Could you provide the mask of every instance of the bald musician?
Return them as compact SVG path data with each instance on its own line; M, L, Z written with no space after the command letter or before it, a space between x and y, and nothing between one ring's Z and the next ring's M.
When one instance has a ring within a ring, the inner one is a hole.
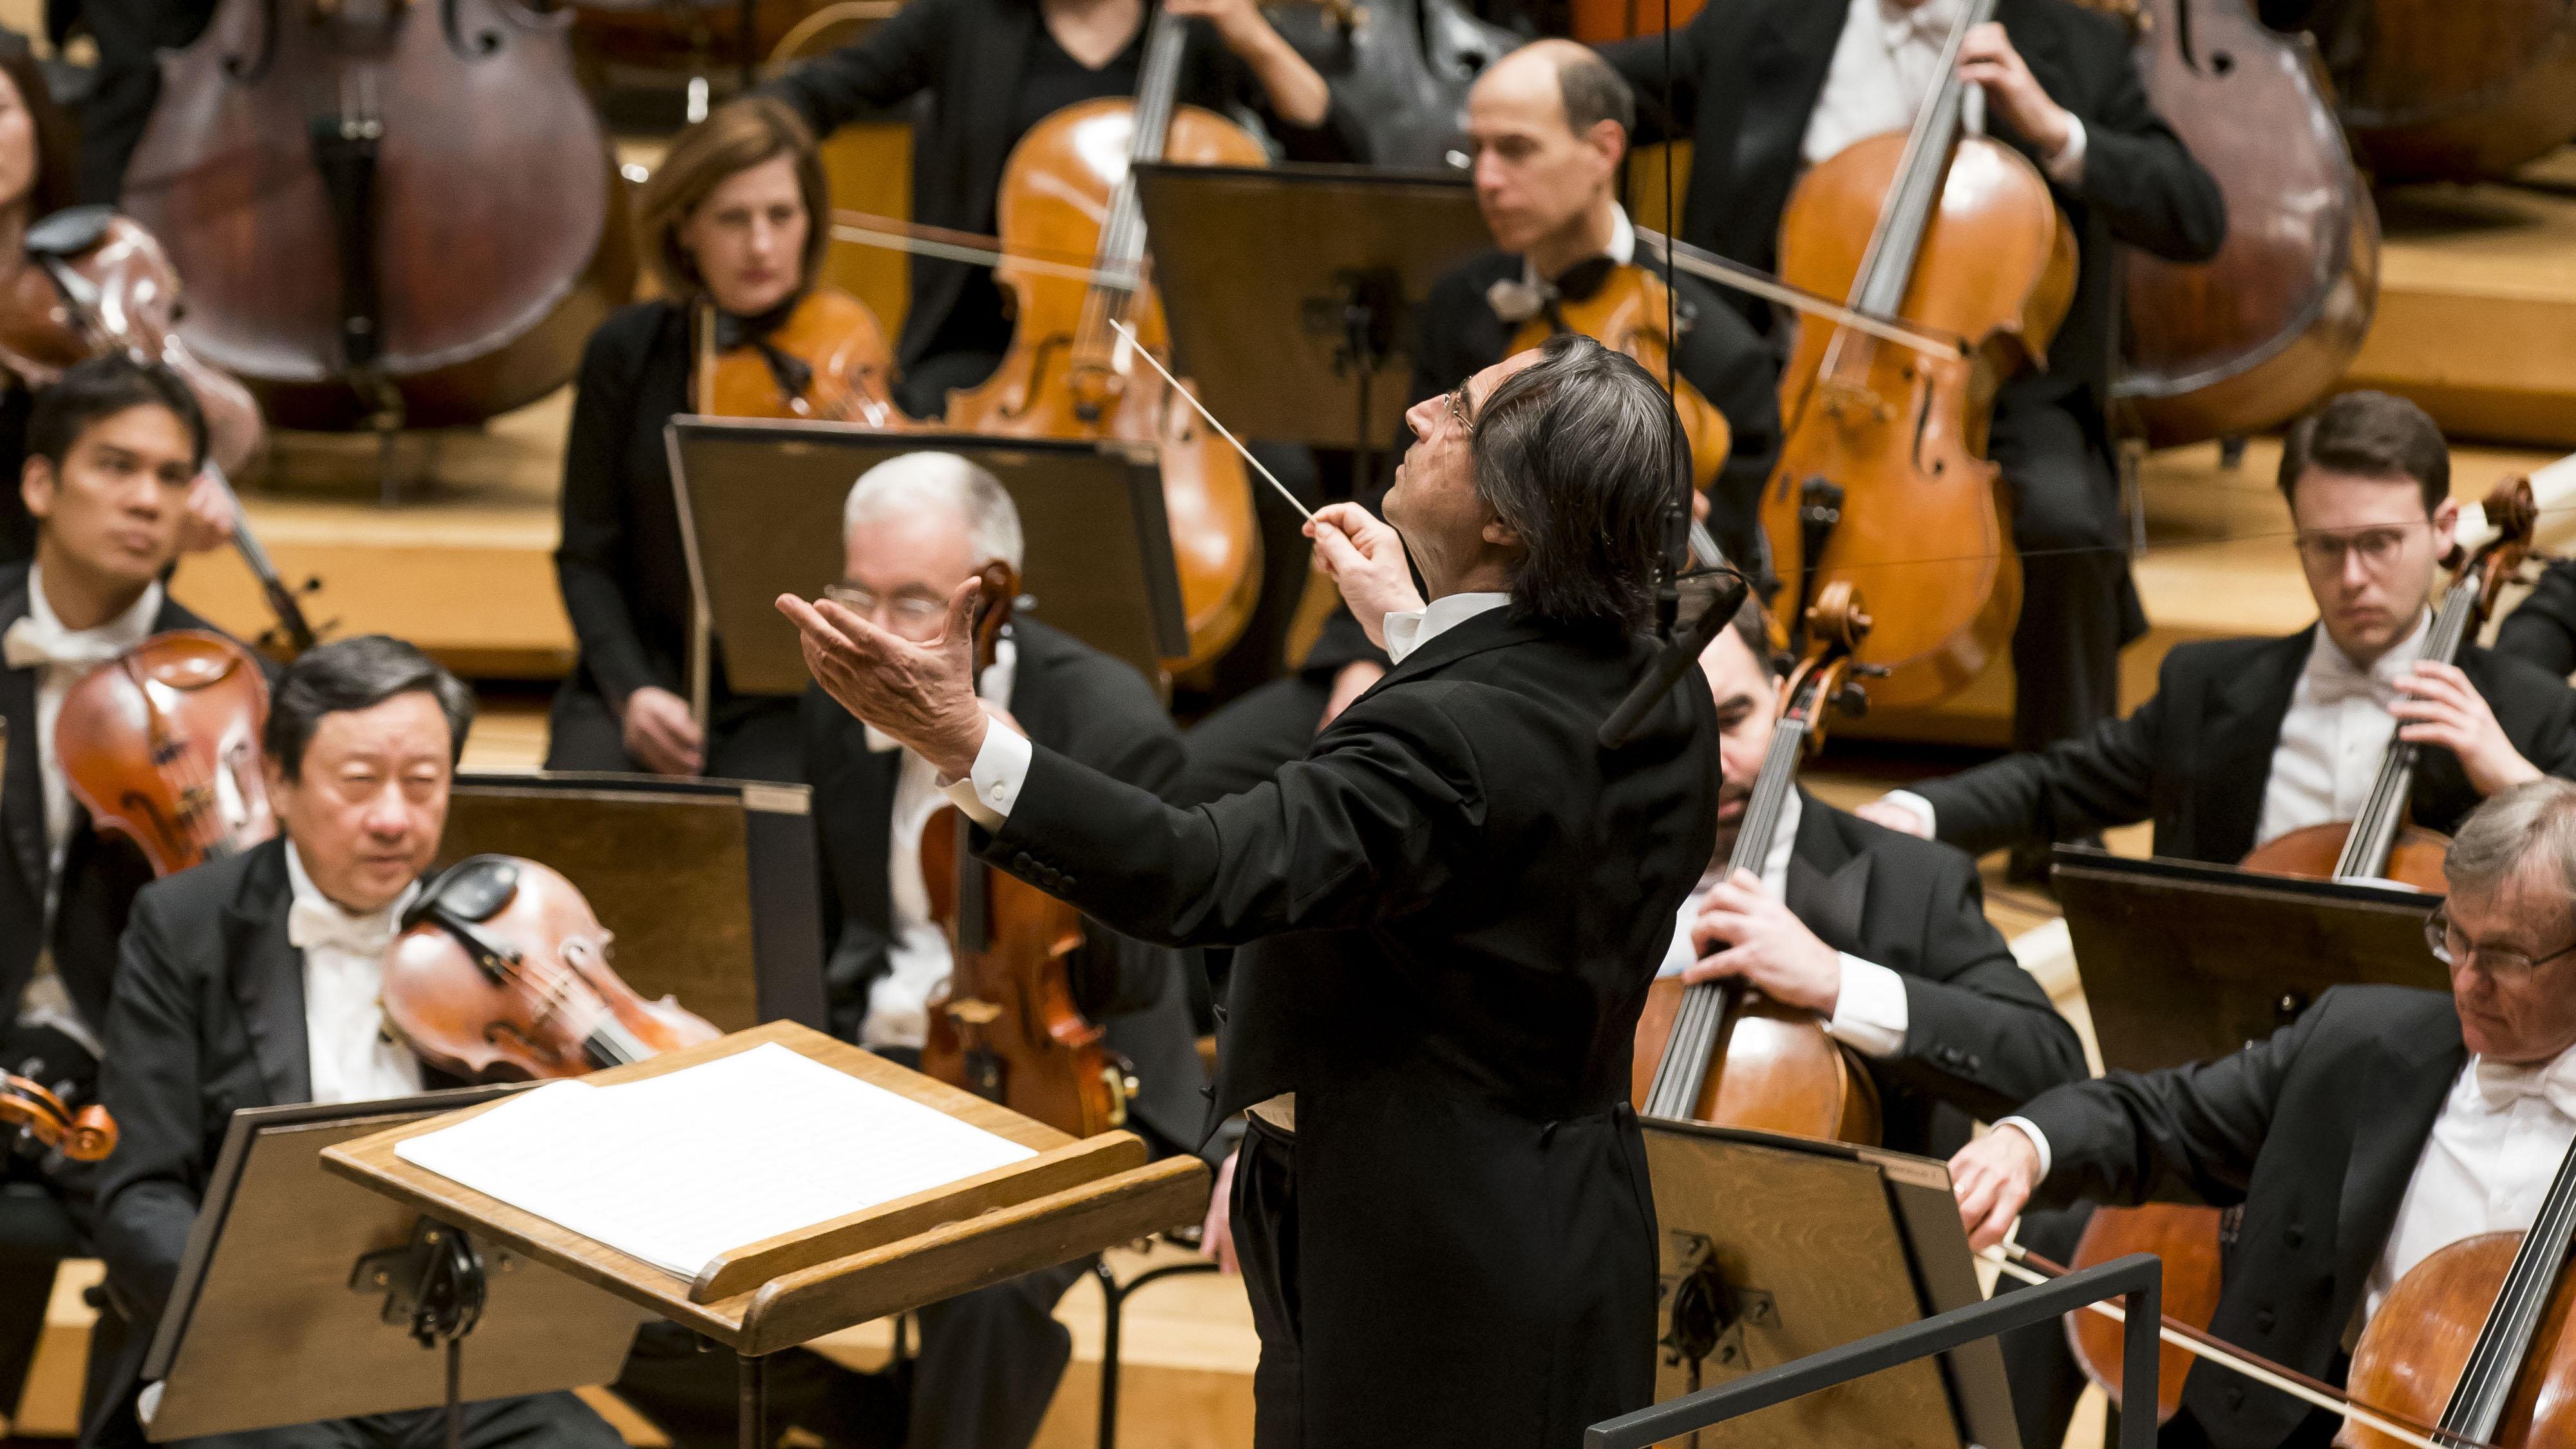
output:
M2210 1330L2220 1338L2322 1380L2341 1383L2351 1345L2405 1274L2439 1248L2479 1234L2528 1228L2576 1132L2576 784L2545 777L2509 787L2460 823L2445 860L2450 895L2428 924L2429 945L2450 970L2449 994L2373 986L2336 987L2270 1039L2212 1063L2141 1074L2121 1072L2044 1094L1951 1160L1954 1186L1974 1243L1993 1244L2027 1204L2180 1200L2241 1209ZM2331 1416L2212 1364L2191 1373L2163 1444L2268 1449L2327 1444L2337 1426Z
M988 718L970 687L969 587L954 594L942 638L914 644L837 605L784 598L820 683L837 701L932 762L953 800L991 830L984 857L1132 935L1173 944L1242 943L1230 980L1213 1125L1248 1108L1253 1120L1232 1181L1232 1226L1263 1348L1255 1385L1258 1448L1409 1449L1426 1443L1573 1444L1584 1426L1649 1399L1657 1290L1642 1138L1627 1102L1634 1025L1677 909L1709 853L1721 776L1705 685L1685 677L1621 750L1602 750L1594 734L1655 657L1644 626L1675 466L1670 402L1642 368L1571 335L1492 366L1407 414L1417 436L1385 501L1392 528L1348 504L1317 515L1318 549L1397 665L1293 762L1253 789L1186 811L1104 776Z

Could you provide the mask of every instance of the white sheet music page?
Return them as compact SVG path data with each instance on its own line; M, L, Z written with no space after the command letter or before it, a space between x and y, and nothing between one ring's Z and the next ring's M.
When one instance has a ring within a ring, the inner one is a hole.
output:
M563 1080L526 1092L465 1123L398 1144L398 1157L688 1279L727 1251L1028 1159L1035 1151L769 1042L746 1051L678 1071L610 1087Z

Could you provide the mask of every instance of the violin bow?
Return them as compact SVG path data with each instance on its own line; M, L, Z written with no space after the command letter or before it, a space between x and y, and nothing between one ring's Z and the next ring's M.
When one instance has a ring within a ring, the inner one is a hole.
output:
M2354 1421L2419 1449L2496 1449L2485 1442L2371 1408L2317 1379L2235 1347L2169 1315L2162 1315L2157 1332L2163 1342L2234 1371L2320 1409ZM2012 1243L1979 1256L2005 1274L2027 1284L2039 1284L2065 1275L2068 1270L2043 1256ZM2125 1322L2125 1312L2106 1300L2085 1305L2086 1309L2116 1322Z

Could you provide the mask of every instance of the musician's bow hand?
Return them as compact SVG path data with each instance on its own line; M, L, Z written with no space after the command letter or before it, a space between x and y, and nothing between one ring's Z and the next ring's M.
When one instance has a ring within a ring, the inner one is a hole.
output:
M2011 128L2032 143L2043 157L2054 157L2065 148L2073 132L2072 114L2053 100L2035 78L2000 23L1990 21L1971 28L1963 43L1960 56L1961 79L1984 87L1989 103Z
M2041 1163L2035 1144L2017 1126L2003 1125L1990 1130L1957 1153L1949 1162L1952 1185L1973 1250L1982 1251L2000 1242L2024 1207L2041 1178Z
M202 553L225 546L233 539L236 525L233 502L224 483L210 471L202 469L192 483L184 506L185 510L181 531L181 550L186 553Z
M2401 676L2395 683L2402 696L2389 710L2400 721L2399 738L2449 749L2458 758L2471 785L2482 796L2491 796L2508 787L2538 777L2542 772L2519 753L2504 732L2489 705L2464 672L2453 664L2418 660L2411 675Z
M1690 926L1691 940L1703 957L1684 971L1684 980L1691 984L1720 979L1740 979L1778 1002L1830 1015L1838 1004L1842 977L1841 954L1821 940L1779 900L1766 893L1752 872L1739 870L1709 891Z
M1885 796L1854 807L1852 814L1891 830L1925 839L1933 838L1930 824L1918 810Z
M1424 603L1414 585L1404 545L1397 531L1355 503L1336 503L1317 510L1303 531L1316 542L1315 565L1335 581L1344 600L1372 642L1384 649L1384 618L1389 613L1423 609Z
M808 668L825 691L853 715L913 749L948 779L966 778L982 745L988 718L975 693L972 615L982 585L971 578L952 593L942 635L919 644L895 635L828 598L811 604L793 595L780 595L776 606L797 626Z

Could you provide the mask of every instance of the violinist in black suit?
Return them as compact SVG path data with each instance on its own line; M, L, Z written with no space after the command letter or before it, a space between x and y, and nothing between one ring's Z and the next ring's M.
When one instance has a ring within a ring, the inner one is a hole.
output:
M1821 1013L1829 1034L1861 1055L1880 1094L1886 1147L1922 1155L1946 1155L1967 1143L1971 1120L1993 1120L2049 1088L2086 1077L2081 1041L1985 916L1976 864L1962 851L1873 825L1793 788L1760 874L1725 874L1740 823L1772 738L1779 684L1759 604L1748 601L1739 619L1704 650L1700 663L1714 694L1726 779L1710 872L1686 904L1662 971L1692 981L1741 979L1775 1000Z
M112 992L117 941L136 891L152 878L151 867L124 837L95 831L60 769L53 727L69 691L87 672L159 632L213 627L169 598L160 579L180 550L189 494L207 443L194 397L172 373L118 354L74 367L41 396L29 424L27 460L16 488L35 527L33 561L0 567L0 716L7 724L6 759L0 774L0 1069L85 1095L95 1075ZM0 1152L0 1401L13 1403L37 1339L56 1262L85 1250L91 1207L79 1164L44 1166Z
M1960 63L1989 131L2039 167L2078 239L2080 271L2071 307L2044 362L2007 383L1995 404L1989 449L2011 487L2014 542L2024 552L2024 597L2012 654L2018 682L2012 739L2024 749L2080 734L2117 711L2117 648L2145 629L2128 569L2105 397L2117 340L2118 242L2178 261L2206 260L2224 239L2224 204L2214 181L2149 104L2120 22L2067 0L2000 0L1995 20L1969 35ZM1736 261L1775 271L1782 213L1797 175L1865 136L1906 129L1938 77L1940 50L1965 0L1750 0L1708 6L1673 36L1672 114L1645 117L1641 138L1693 140L1683 238ZM1652 104L1666 94L1662 37L1617 42L1604 53ZM1758 326L1772 328L1768 308L1745 301Z
M381 635L329 642L303 655L279 677L262 741L267 787L283 834L246 852L181 872L142 891L121 945L116 992L107 1017L100 1097L122 1129L118 1150L96 1171L98 1241L111 1299L136 1327L115 1370L116 1392L93 1418L85 1444L140 1443L133 1407L144 1352L175 1282L206 1181L235 1109L309 1102L360 1102L412 1094L439 1083L385 1027L377 996L384 957L441 839L454 765L474 713L471 691L415 648ZM493 1449L617 1449L618 1434L570 1392L468 1404L464 1442ZM430 1441L443 1421L437 1409L179 1441L212 1449L385 1449Z
M1197 809L1181 810L991 722L973 698L965 587L938 641L915 645L835 605L781 599L827 692L935 764L955 801L991 830L984 857L1135 937L1172 944L1237 943L1211 1127L1248 1108L1250 1129L1231 1177L1230 1223L1264 1349L1256 1380L1256 1445L1363 1449L1445 1442L1554 1447L1650 1396L1657 1288L1642 1139L1627 1103L1634 1025L1677 909L1710 853L1721 776L1705 683L1686 675L1621 749L1602 749L1595 732L1655 657L1645 624L1674 466L1671 404L1643 369L1588 339L1565 335L1410 410L1417 437L1385 502L1393 530L1350 504L1317 514L1318 549L1362 619L1375 617L1396 667L1269 782Z
M2576 672L2576 562L2554 559L2547 564L2529 594L2503 620L2497 632L2496 652L2523 659L2562 679Z
M2297 530L2296 546L2320 622L2290 637L2184 643L2165 659L2156 695L2131 715L2036 753L2016 755L1862 806L1865 818L1981 852L2005 846L2077 839L2116 825L2152 819L2156 854L2229 864L2289 830L2357 816L2391 735L2423 744L2412 801L2415 822L2446 832L2482 798L2537 774L2576 775L2576 692L2539 667L2470 644L2453 664L2421 659L2438 561L2450 548L2459 510L2449 497L2449 452L2435 423L2413 404L2381 393L2345 393L2295 425L2286 437L2278 480Z
M2528 1229L2576 1133L2576 820L2576 784L2539 778L2482 803L2459 827L2445 859L2450 894L2427 931L2451 975L2450 994L2368 986L2334 988L2274 1037L2214 1062L2142 1074L2121 1072L2043 1094L1951 1161L1963 1217L1979 1247L1997 1240L2026 1203L2184 1201L2242 1210L2224 1252L2221 1295L2209 1328L2218 1337L2318 1379L2341 1383L2351 1343L2410 1270L2439 1248L2478 1234ZM2206 1362L2192 1371L2162 1444L2262 1449L2326 1445L2338 1426L2331 1415Z

